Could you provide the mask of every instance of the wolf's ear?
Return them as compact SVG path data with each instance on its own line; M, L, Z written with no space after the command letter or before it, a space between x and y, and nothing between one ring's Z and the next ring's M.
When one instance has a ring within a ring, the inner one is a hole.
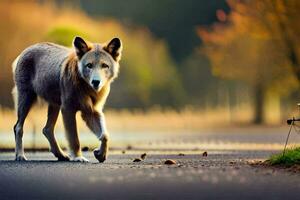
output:
M73 41L73 45L75 49L77 55L79 59L80 58L88 51L89 51L89 47L85 41L80 37L76 36L78 37L75 37Z
M104 50L108 52L113 58L114 60L118 62L119 60L120 62L122 50L122 43L120 39L118 38L113 38L108 44L108 45L104 47Z

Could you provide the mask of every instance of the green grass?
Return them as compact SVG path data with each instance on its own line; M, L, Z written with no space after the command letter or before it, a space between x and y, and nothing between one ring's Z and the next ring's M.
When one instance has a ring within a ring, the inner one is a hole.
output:
M286 149L284 156L283 157L283 153L278 154L271 156L272 157L268 160L266 161L268 162L272 165L289 165L300 164L300 147L296 147L294 148Z

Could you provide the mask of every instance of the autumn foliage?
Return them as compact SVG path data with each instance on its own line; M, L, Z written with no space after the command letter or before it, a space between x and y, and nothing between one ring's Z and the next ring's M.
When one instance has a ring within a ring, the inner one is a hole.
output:
M174 106L180 103L181 96L183 91L175 66L164 41L155 39L150 32L146 28L140 27L127 27L115 20L104 18L97 19L90 17L78 8L67 6L59 6L50 1L41 2L35 1L2 1L0 4L0 63L1 67L0 80L0 92L1 100L0 104L4 106L12 106L12 99L10 94L13 84L11 69L11 63L23 49L32 44L39 42L46 41L58 43L62 45L71 46L74 36L79 35L90 41L97 42L105 42L114 37L121 37L124 46L123 57L121 64L121 72L119 77L113 85L117 89L113 89L109 101L109 107L141 107L139 108L149 107L156 103Z
M241 80L247 83L253 87L255 92L256 116L254 121L258 123L263 122L263 109L264 97L266 93L271 91L280 95L286 95L298 88L297 76L300 81L300 67L299 63L300 55L298 44L300 39L300 30L299 15L300 1L294 0L267 0L263 1L257 0L229 0L230 11L227 15L224 11L217 11L217 15L219 22L209 27L199 27L197 31L204 44L202 48L202 52L207 55L211 63L214 75L228 79Z

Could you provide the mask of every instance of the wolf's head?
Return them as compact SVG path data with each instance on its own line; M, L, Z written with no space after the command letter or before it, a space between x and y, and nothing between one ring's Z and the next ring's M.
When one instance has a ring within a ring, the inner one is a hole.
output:
M75 37L73 41L73 45L75 49L78 60L78 67L80 75L96 92L100 91L102 87L106 84L110 82L117 77L119 69L119 62L121 58L122 46L121 39L117 38L112 39L109 43L105 44L97 44L89 43L85 41L80 37Z

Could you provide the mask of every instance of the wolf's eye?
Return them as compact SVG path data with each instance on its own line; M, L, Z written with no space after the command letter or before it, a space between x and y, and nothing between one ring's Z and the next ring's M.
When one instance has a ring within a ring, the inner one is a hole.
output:
M102 64L102 68L109 68L109 66L107 64L103 63Z
M87 66L86 67L90 69L94 66L90 63L89 63L85 65Z

